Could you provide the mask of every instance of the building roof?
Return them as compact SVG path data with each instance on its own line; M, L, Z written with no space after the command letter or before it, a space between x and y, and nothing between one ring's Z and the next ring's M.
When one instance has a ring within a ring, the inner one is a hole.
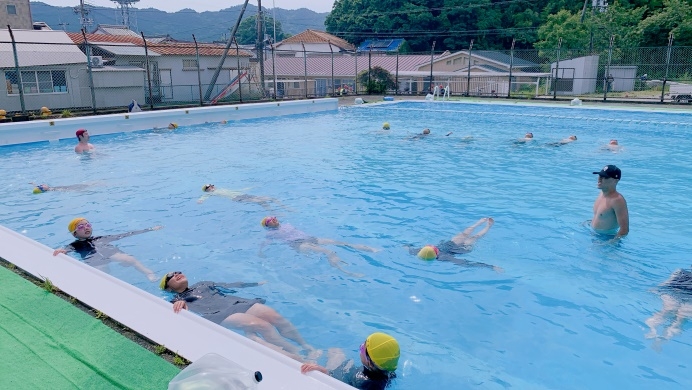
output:
M351 51L355 50L355 46L340 38L323 31L309 29L286 39L278 43L277 46L289 43L330 43L344 50Z
M507 67L509 67L511 62L513 68L536 67L540 67L540 64L539 64L516 57L516 56L512 59L509 55L499 51L494 51L476 50L471 53L471 57L481 58L490 61L498 63ZM468 55L468 50L464 50L452 53L446 52L446 55L440 56L436 61L441 61L445 60L449 57L453 57L463 53L463 54Z
M144 47L130 43L112 43L90 42L93 46L97 47L114 55L115 56L145 56L146 54ZM148 55L155 56L161 56L157 53L152 51Z
M396 39L370 39L363 41L356 51L361 51L366 52L370 51L375 52L390 52L397 51L400 46L406 41L400 37Z
M72 41L64 31L56 30L19 30L13 30L15 40L17 43L17 51L20 67L53 65L60 64L67 64L86 63L86 56ZM0 68L12 68L15 66L11 39L8 31L4 30L0 30L0 42L5 42L0 44Z
M150 43L147 39L147 47L150 52L165 55L178 55L187 56L196 54L194 43L171 42ZM120 35L94 34L86 34L87 40L90 44L98 42L101 45L110 43L121 44L131 44L144 48L144 42L141 37ZM225 48L225 45L209 43L199 43L199 56L221 56ZM82 44L84 40L81 33L67 33L74 43L78 44ZM240 49L239 56L244 57L252 57L252 54ZM236 50L232 45L228 55L232 56L236 56Z
M308 58L298 57L276 57L276 74L283 77L303 76L305 73L305 62L307 64L307 74L312 77L317 76L331 77L332 71L332 64L330 56L306 57ZM369 61L372 66L379 66L389 71L390 73L395 74L397 67L397 56L391 55L372 55L369 60L369 56L365 55L357 56L343 56L334 56L334 73L335 77L346 76L353 76L356 70L356 60L358 72L368 69ZM417 71L421 65L429 64L430 60L430 55L398 55L398 66L399 72L408 71ZM265 62L265 74L273 74L273 61L270 59Z
M115 25L99 24L91 34L99 34L119 36L132 36L139 37L140 35L134 31L130 30L128 26L120 25Z

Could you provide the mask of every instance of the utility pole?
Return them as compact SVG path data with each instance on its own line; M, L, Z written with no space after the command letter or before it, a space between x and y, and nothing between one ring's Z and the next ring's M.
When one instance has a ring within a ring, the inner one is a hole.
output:
M263 97L265 97L265 89L264 58L264 40L263 17L263 13L261 4L261 0L258 0L257 32L257 56L259 61L260 73L260 87Z

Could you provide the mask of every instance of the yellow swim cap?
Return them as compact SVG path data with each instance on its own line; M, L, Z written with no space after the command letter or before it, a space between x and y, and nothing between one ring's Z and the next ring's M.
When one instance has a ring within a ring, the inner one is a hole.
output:
M370 335L366 340L365 344L368 355L373 363L380 369L391 372L396 370L400 354L400 350L398 342L391 336L384 333L378 332Z
M386 130L389 130L390 128L390 124L388 122L384 122L382 128Z
M168 279L167 275L165 275L161 278L159 286L161 290L165 290Z
M425 260L432 260L436 259L439 253L439 251L435 246L431 245L426 245L418 252L417 256L422 259Z
M39 187L35 187L32 192L35 194L43 193L45 191L42 191Z
M81 217L77 217L70 221L70 222L68 225L68 229L70 233L72 233L76 231L76 228L80 221L86 220L85 218Z

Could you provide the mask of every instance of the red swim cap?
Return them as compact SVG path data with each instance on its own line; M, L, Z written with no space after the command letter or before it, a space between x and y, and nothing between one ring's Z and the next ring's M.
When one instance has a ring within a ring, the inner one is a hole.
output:
M87 130L85 129L80 129L76 131L76 135L78 139L83 135L83 133L87 132Z

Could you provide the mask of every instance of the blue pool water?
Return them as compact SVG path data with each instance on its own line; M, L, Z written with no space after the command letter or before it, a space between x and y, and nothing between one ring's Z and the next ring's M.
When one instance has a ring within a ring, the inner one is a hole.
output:
M692 327L668 341L649 341L644 320L662 307L660 297L651 290L674 270L692 264L689 189L692 184L692 116L688 114L526 106L404 102L391 105L352 108L326 113L185 127L172 132L140 132L91 138L99 152L87 157L75 156L72 140L0 148L0 223L54 248L71 242L66 226L73 216L86 216L94 226L95 234L111 234L162 224L166 228L115 243L161 275L171 270L184 270L192 281L268 281L264 286L241 290L239 295L267 298L267 303L292 321L313 346L343 348L352 359L367 334L379 330L393 334L403 349L394 390L433 388L613 389L691 388ZM261 207L214 197L197 204L204 183L232 189L253 187L248 193L279 198L288 208L275 211L279 218L313 235L382 248L377 254L337 248L347 270L364 274L363 278L350 277L331 267L323 256L299 254L278 242L257 253L266 236L259 222L266 213ZM610 163L622 167L623 177L618 187L629 203L631 234L616 246L605 242L585 228L597 194L595 171ZM496 224L465 259L499 265L505 273L418 260L403 247L407 244L422 245L448 239L480 217L493 216ZM110 273L163 298L156 286L132 269L112 264ZM94 185L84 192L31 194L30 181L61 185L88 183ZM512 142L531 130L537 139L533 145L516 145ZM579 141L558 148L543 145L576 134ZM601 147L616 137L625 149L616 154ZM427 126L433 133L425 140L405 140ZM391 124L390 132L378 131L385 120Z

